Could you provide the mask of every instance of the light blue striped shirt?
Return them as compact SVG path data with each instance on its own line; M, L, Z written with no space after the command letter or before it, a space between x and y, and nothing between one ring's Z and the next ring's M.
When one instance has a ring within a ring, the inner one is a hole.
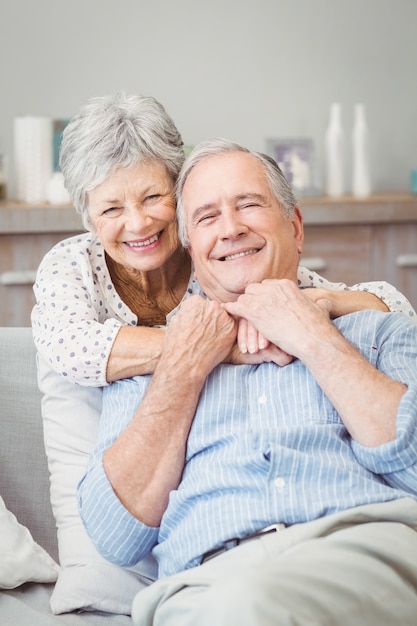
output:
M88 533L103 556L120 565L134 565L152 549L159 564L159 576L166 576L198 564L202 555L230 538L244 536L278 521L290 524L304 522L360 505L391 500L411 495L417 498L417 327L399 314L385 314L374 311L364 311L339 318L334 322L342 332L379 370L408 385L398 411L396 440L378 447L365 447L352 440L337 413L304 365L298 360L283 368L270 364L251 366L219 365L206 380L189 436L184 472L180 486L170 494L169 503L159 528L146 527L129 513L118 500L103 470L102 453L129 423L146 390L150 377L145 376L117 382L104 389L100 441L79 488L80 511ZM140 473L141 461L139 457L136 470Z

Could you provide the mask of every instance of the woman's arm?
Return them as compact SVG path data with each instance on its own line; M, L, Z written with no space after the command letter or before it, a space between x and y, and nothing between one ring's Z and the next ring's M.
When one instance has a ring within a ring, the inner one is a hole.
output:
M164 334L164 329L137 326L137 318L121 300L113 285L104 260L104 252L100 243L90 232L60 242L46 254L39 267L34 288L36 303L32 312L32 326L34 341L37 349L54 370L69 381L85 386L103 386L119 378L153 372L161 351Z
M129 378L137 375L150 374L154 372L161 354L164 337L166 331L160 328L156 328L135 326L122 326L119 331L114 341L107 361L106 378L109 383L124 378Z
M331 306L330 315L334 318L360 310L371 309L385 311L400 312L417 324L417 314L405 296L389 283L382 281L359 283L349 287L343 283L333 283L305 267L299 265L298 272L298 284L301 289L312 288L319 290L315 295L312 289L306 292L312 300L316 301L321 298L328 300Z
M307 288L302 291L313 301L316 302L320 300L326 300L328 304L328 309L330 317L334 319L350 313L366 309L377 310L384 312L389 312L390 308L378 297L372 293L361 290L356 291L352 290L343 290L338 291L321 288Z

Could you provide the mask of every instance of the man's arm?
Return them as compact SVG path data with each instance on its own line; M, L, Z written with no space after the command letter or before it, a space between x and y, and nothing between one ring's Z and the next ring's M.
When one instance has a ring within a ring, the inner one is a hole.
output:
M249 285L244 294L240 296L237 302L225 304L225 308L232 314L247 318L263 336L286 352L301 360L310 371L326 395L339 413L352 438L364 446L377 446L396 439L396 417L401 399L407 389L406 385L393 380L375 368L345 339L329 319L327 304L323 301L313 302L290 280L266 280L261 283Z
M197 295L187 299L172 320L166 334L160 358L148 390L138 410L127 428L105 453L103 459L104 469L114 491L126 509L145 525L154 527L159 526L161 518L166 508L170 491L177 488L183 471L187 439L203 384L210 371L227 356L236 338L236 323L217 303L206 300Z

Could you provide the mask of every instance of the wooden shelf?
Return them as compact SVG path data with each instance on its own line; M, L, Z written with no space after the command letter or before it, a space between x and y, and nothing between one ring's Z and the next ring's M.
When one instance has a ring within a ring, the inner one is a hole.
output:
M395 193L397 194L376 194L364 199L357 199L347 195L337 199L321 196L309 198L299 198L299 205L303 213L305 224L373 224L386 223L417 222L417 195Z
M361 200L348 196L336 199L319 196L299 199L299 205L304 216L305 236L304 249L301 262L311 269L316 270L331 281L344 282L349 285L374 280L389 282L408 297L415 308L417 307L417 195L393 193L371 195L368 199ZM34 303L32 285L37 268L44 254L56 243L67 237L84 231L81 218L76 212L72 205L37 205L8 200L0 202L0 326L30 326L30 312Z
M76 231L84 231L81 218L72 205L44 205L30 204L8 200L0 202L0 234L13 233L44 233Z

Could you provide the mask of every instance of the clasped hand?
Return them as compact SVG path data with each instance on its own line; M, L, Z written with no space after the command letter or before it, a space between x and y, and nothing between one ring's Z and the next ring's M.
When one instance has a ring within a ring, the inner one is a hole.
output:
M238 343L241 353L249 352L251 357L257 356L260 360L254 362L272 361L282 366L301 356L303 351L315 335L329 330L330 320L330 303L324 298L314 299L310 293L305 293L296 286L294 282L286 279L267 279L261 282L248 285L244 293L234 302L222 304L223 308L239 320Z
M192 296L183 303L180 310L173 318L170 325L174 332L168 333L167 340L175 342L176 350L183 349L187 351L188 359L191 354L209 371L222 361L237 364L258 364L264 362L273 362L280 366L284 366L300 356L312 336L327 329L330 323L328 306L325 300L314 301L291 281L286 279L274 280L267 279L262 282L248 285L245 292L234 302L220 304L197 296Z

